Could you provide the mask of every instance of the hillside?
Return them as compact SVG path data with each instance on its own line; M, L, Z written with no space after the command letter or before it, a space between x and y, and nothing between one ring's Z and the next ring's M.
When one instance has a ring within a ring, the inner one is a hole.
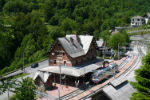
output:
M53 42L56 38L65 34L69 34L79 32L80 34L84 31L95 36L97 39L103 31L107 30L112 29L116 26L127 26L130 22L130 18L136 15L140 15L144 16L148 12L150 11L150 1L146 0L88 0L0 0L0 53L1 51L0 58L0 64L1 74L17 69L22 67L23 59L24 54L24 63L27 64L37 61L46 57L46 54L50 47Z

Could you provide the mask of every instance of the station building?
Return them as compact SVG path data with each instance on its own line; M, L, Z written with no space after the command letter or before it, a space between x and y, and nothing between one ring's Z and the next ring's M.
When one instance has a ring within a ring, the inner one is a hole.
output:
M93 36L87 35L67 35L64 37L58 38L50 49L48 53L49 62L49 66L46 67L38 70L35 75L34 77L35 83L39 86L44 85L46 89L47 88L53 88L55 83L60 83L61 81L61 84L69 85L79 87L83 87L82 84L83 86L85 82L90 81L90 77L94 70L101 68L103 64L103 60L99 59L97 59L97 51L98 47L97 46L96 41Z

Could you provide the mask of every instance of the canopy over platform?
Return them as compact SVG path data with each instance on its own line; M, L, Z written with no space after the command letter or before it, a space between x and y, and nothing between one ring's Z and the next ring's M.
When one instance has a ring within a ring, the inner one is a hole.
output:
M104 61L99 59L95 59L97 60L93 60L87 63L83 64L79 66L67 67L69 66L49 66L38 70L41 72L48 72L49 74L52 73L60 74L60 70L61 72L61 74L75 77L80 77L90 72L92 72L97 69L101 67L102 67Z

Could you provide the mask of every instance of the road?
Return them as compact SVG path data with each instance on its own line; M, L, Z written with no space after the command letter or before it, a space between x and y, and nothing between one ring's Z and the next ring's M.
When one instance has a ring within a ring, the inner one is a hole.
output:
M29 66L25 68L25 72L30 74L29 77L33 77L34 74L38 69L43 68L47 66L48 66L48 60L44 60L44 61L38 63L39 65L39 67L33 68L30 67L32 66ZM4 75L5 78L16 75L23 72L22 70L17 70L19 71L16 71L5 76Z
M29 74L28 76L24 76L24 78L27 77L31 77L32 79L35 73L38 69L43 68L48 66L48 60L45 60L39 63L39 67L33 68L31 68L31 66L26 67L25 70L26 73L30 73ZM0 100L8 100L8 93L6 92L1 95L0 96ZM12 76L22 72L22 70L19 70L15 72L5 76L6 77ZM12 94L14 93L10 92L10 96L14 95ZM20 78L16 79L19 81L22 79Z

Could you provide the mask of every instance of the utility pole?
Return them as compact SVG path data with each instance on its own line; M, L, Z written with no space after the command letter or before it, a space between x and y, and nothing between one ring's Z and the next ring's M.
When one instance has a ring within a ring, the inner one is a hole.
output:
M62 100L60 98L60 94L61 82L61 61L61 59L59 63L60 63L59 65L60 73L60 88L58 88L58 90L59 100Z
M104 58L104 49L105 47L103 45L103 60Z
M119 59L119 51L120 53L119 48L119 42L118 45L118 61Z
M7 78L7 83L8 87L7 90L8 100L10 100L9 93L9 82Z
M61 86L61 64L59 65L60 71L60 88Z
M24 50L23 52L23 70L22 68L23 72L25 72L24 65Z

